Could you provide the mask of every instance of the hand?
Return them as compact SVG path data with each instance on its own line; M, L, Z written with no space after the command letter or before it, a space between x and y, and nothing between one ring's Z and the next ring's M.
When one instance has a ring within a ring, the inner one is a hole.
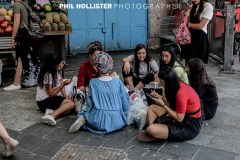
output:
M12 39L11 43L12 49L15 49L16 47L16 43L14 39Z
M129 74L131 67L129 62L125 62L124 65L123 70L125 74Z
M71 80L64 80L63 82L63 86L65 86L71 83L73 81Z
M86 97L88 94L89 88L87 87L85 87L85 89Z
M152 98L152 101L153 99L155 103L162 107L165 105L165 104L162 98Z
M158 94L155 90L152 90L150 94L152 96L157 99L160 98L162 98L162 96Z

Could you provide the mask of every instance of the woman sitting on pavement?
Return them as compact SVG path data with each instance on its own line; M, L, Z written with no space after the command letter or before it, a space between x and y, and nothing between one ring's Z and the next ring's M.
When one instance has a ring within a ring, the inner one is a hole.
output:
M113 78L109 75L113 67L113 61L111 57L107 53L103 52L99 52L95 58L94 63L96 67L99 74L99 78L93 78L90 82L89 86L89 90L87 100L87 112L80 112L78 115L79 117L70 128L68 132L71 133L75 132L79 130L81 126L85 129L98 134L103 134L115 131L127 125L127 115L129 104L129 96L125 89L123 84L119 78Z
M122 74L124 79L125 84L130 86L130 88L132 91L146 75L150 73L154 73L157 74L159 70L159 68L155 60L153 60L150 56L147 48L142 44L138 44L135 49L134 54L135 55L131 55L126 58L123 58L123 62L124 62ZM131 66L132 64L132 68Z
M181 81L182 81L187 84L189 84L188 77L187 73L184 66L177 60L177 57L173 47L170 45L164 45L162 48L161 52L160 57L159 63L160 69L166 66L168 66L174 69ZM139 89L143 87L145 84L149 84L149 83L154 81L159 82L157 75L158 74L156 74L151 73L144 77L143 79L135 88Z
M42 118L43 123L49 124L50 125L55 126L56 124L55 118L66 113L71 111L74 107L74 102L67 97L65 91L65 86L71 83L71 80L67 80L63 81L62 75L61 73L62 69L64 66L65 62L64 62L62 57L58 55L56 55L50 54L52 55L48 55L48 56L44 62L43 66L41 69L38 79L38 84L36 96L36 101L39 108L42 112L45 112L45 114Z
M88 86L91 79L97 77L96 72L97 71L95 67L94 66L94 62L93 62L96 56L97 51L102 51L102 45L100 41L94 41L89 44L87 48L89 56L90 56L89 59L82 63L79 69L77 85L77 88L84 91L85 90L87 94L88 90Z
M0 123L0 138L2 139L4 146L4 150L2 154L3 157L11 157L9 156L13 155L16 150L16 149L19 144L20 143L16 140L10 137L7 131L1 122Z
M154 141L162 139L162 140L175 141L184 141L192 139L198 135L200 131L202 123L202 114L200 100L197 94L192 87L187 84L180 81L175 71L170 67L163 67L158 75L161 83L165 89L165 93L166 97L163 97L154 92L151 93L152 98L156 104L149 106L148 111L148 121L149 125L147 128L147 133L139 133L138 139L143 142L147 142ZM154 123L155 119L167 113L172 119L172 121L168 121L167 124L160 124Z
M203 103L203 105L204 117L203 115L204 120L212 119L214 116L216 112L218 104L218 97L216 87L213 81L207 73L205 66L205 65L202 60L198 58L193 58L195 59L190 59L187 63L186 68L189 74L189 78L191 86L193 87L198 94Z

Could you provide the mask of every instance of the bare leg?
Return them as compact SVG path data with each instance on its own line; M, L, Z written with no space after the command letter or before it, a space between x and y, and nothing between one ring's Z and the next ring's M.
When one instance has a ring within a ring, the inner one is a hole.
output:
M14 80L13 84L17 86L18 84L19 86L20 82L22 74L23 68L21 58L18 58L18 61L16 71Z
M167 139L169 134L169 131L167 125L161 124L154 124L150 125L147 129L147 133L153 137L156 138L163 139Z
M140 81L135 87L136 90L138 90L142 88L143 86L144 88L144 84Z
M133 90L134 86L133 81L133 77L131 75L130 77L124 78L124 80L126 83L126 84L131 86Z
M4 144L5 144L9 141L10 137L8 133L2 123L0 121L0 137L2 140Z
M55 118L65 113L69 112L73 109L75 105L73 101L68 99L65 99L62 103L60 107L51 114L54 118Z
M147 112L148 116L148 120L149 126L152 125L156 118L164 114L165 112L166 114L166 110L161 107L157 105L154 104L150 106L149 107Z

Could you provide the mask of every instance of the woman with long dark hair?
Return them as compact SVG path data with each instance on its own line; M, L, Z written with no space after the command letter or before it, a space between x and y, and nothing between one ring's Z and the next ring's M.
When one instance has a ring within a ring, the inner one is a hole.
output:
M195 59L190 59L187 63L186 68L189 74L190 85L191 85L198 94L203 103L204 119L205 120L212 119L214 116L216 112L218 104L218 97L216 87L213 81L209 75L208 75L206 70L205 65L199 58L193 58Z
M7 91L19 89L22 87L29 87L36 86L37 84L38 75L40 70L39 64L39 60L38 56L39 56L38 50L36 42L28 37L28 32L26 27L29 23L29 15L27 9L29 6L27 2L27 0L15 0L15 2L13 6L14 18L13 30L12 35L12 48L16 50L16 55L17 57L16 61L17 65L16 67L16 71L13 84L12 84L2 89Z
M132 89L134 89L138 84L146 75L150 73L154 73L157 74L159 70L159 68L155 60L152 59L149 54L148 50L145 45L141 44L138 44L135 49L134 54L135 55L131 55L125 58L123 58L124 65L123 66L123 70L122 72L125 84L131 86Z
M39 108L42 112L45 112L45 114L42 118L43 123L49 124L50 125L55 126L56 124L55 118L65 113L69 112L73 109L75 105L73 101L69 99L68 98L65 91L65 86L71 83L71 80L64 80L63 82L62 73L62 69L64 66L65 62L64 62L62 57L58 55L56 55L50 54L52 55L48 55L39 74L38 80L38 84L36 96L36 101Z
M174 48L170 45L164 45L161 50L159 62L160 70L164 67L168 66L174 69L181 81L187 84L189 84L188 77L187 73L184 66L178 61ZM137 89L142 88L145 84L149 84L149 83L154 81L157 82L159 81L157 75L158 74L148 73L150 74L146 75L136 87Z
M159 73L158 76L160 80L161 85L163 85L165 89L165 93L166 97L160 95L153 91L151 94L152 98L156 103L148 107L148 121L149 125L147 128L147 134L141 132L138 136L138 140L145 142L148 142L157 140L162 139L170 141L184 141L192 139L198 135L200 131L202 123L202 114L200 100L197 94L192 87L187 84L180 81L176 73L172 68L167 66L162 68ZM164 114L168 114L172 120L167 122L166 124L161 124L155 123L156 119Z
M207 26L209 22L212 19L213 15L213 6L207 1L209 0L193 0L192 3L192 7L188 4L183 14L187 17L190 10L189 18L189 22L188 24L189 30L191 34L191 44L186 51L183 51L186 56L186 61L192 58L199 58L206 64L208 63L209 49L209 42L207 32Z

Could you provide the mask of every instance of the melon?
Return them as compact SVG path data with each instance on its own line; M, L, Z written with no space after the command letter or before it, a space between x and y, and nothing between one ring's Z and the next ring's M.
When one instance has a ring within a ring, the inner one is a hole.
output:
M12 18L8 15L7 15L3 18L5 18L5 21L11 22Z
M11 17L13 17L13 10L9 9L11 10L7 10L7 15Z
M0 8L0 16L6 16L7 14L7 13L6 9L2 8Z

